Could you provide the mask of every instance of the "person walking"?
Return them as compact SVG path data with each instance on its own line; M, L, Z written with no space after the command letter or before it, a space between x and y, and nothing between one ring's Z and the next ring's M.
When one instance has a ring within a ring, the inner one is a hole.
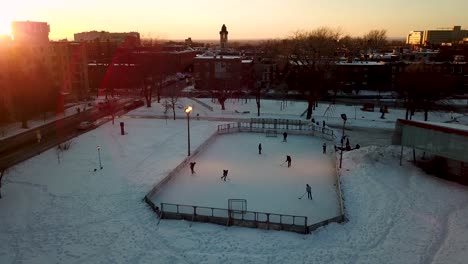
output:
M307 184L306 185L306 191L308 195L308 199L311 199L312 201L311 186Z
M228 170L223 170L223 176L220 178L223 179L225 182L228 174Z
M288 164L288 169L291 165L291 157L292 156L288 155L287 154L286 161Z
M284 132L283 135L283 142L287 142L287 132Z
M195 173L194 168L194 167L196 163L197 162L190 162L190 166L191 172L193 175Z
M260 156L262 153L262 147L261 142L258 146L258 151Z
M346 140L346 146L345 144L346 149L345 147L346 151L350 151L351 149L349 139L348 137Z
M322 147L323 149L323 154L326 154L326 146L327 148L326 143L323 143Z
M42 137L41 132L38 128L36 131L36 135L37 143L41 143Z

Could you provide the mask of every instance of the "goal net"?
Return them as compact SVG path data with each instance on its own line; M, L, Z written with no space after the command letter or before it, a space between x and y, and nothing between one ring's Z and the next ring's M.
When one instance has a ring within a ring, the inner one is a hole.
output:
M266 133L266 137L277 137L277 131L275 130L267 130Z
M247 200L245 199L228 199L228 208L230 211L231 212L237 214L244 214L247 210Z

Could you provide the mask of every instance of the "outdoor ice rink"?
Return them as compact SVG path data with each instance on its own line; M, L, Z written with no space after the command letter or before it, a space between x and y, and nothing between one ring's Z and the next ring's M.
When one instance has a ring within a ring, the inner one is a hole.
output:
M288 135L287 142L283 142L282 131L275 137L268 137L263 133L238 133L221 135L217 137L215 141L193 159L196 163L195 174L191 174L189 166L185 168L162 188L152 199L158 206L160 202L220 208L228 209L228 199L247 199L247 211L252 211L302 216L307 216L309 225L340 215L337 194L335 190L334 161L334 152L331 145L328 141L327 155L322 153L322 144L326 141L317 137L298 135ZM306 195L301 199L297 199L305 193L306 184L311 185L312 189L313 200L308 200ZM220 180L224 168L229 170L227 182ZM290 155L292 159L292 166L288 168L286 163L282 164L286 159L286 155ZM261 142L263 149L262 154L258 155L258 146Z

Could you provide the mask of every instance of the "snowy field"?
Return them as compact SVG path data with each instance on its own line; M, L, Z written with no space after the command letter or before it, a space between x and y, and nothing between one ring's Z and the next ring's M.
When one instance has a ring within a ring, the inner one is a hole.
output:
M335 186L334 163L334 157L329 145L329 155L322 154L322 145L324 141L317 137L294 135L289 135L287 142L282 142L282 136L276 137L266 137L264 133L234 133L220 136L199 155L192 160L196 162L196 174L192 174L188 167L163 187L161 192L151 198L154 203L170 203L220 208L228 209L228 199L247 199L247 211L252 211L301 216L308 216L308 226L340 215L338 199ZM302 199L298 199L305 191L306 183L312 186L313 200L308 200L306 194ZM220 179L223 169L229 170L228 176L229 180L225 182ZM292 157L292 165L289 169L284 162L287 154ZM263 148L262 155L258 154L257 147L260 142Z
M342 183L348 222L344 224L330 224L307 235L278 231L273 231L171 220L162 220L159 224L156 215L142 200L146 193L165 175L186 157L186 120L160 120L154 119L122 118L113 126L109 123L74 139L71 149L61 154L59 165L55 148L47 151L10 169L4 179L0 204L0 263L237 263L461 263L466 263L468 243L468 188L427 175L406 161L399 167L399 146L362 148L345 154L343 162ZM191 122L191 140L193 150L214 132L217 122L195 121ZM96 145L100 145L104 170L93 171L98 163ZM125 121L128 135L119 135L119 121ZM256 152L256 146L250 146L252 152ZM268 155L269 149L265 145L264 151ZM411 159L411 154L407 153L406 159ZM236 156L244 155L245 149Z
M322 125L323 120L329 125L340 126L342 125L341 113L346 113L348 117L346 125L349 128L357 127L394 129L396 119L405 119L406 110L389 108L389 113L385 114L385 119L380 118L381 114L377 107L375 112L360 111L361 105L348 105L338 104L334 105L327 103L319 103L318 107L313 112L313 118ZM184 106L189 105L193 106L192 118L196 118L197 113L200 118L258 118L255 100L251 99L247 101L234 99L227 100L225 104L226 110L221 110L220 104L208 98L204 98L198 99L207 105L213 107L212 111L195 101L188 98L180 98L176 110L176 116L181 117L185 117ZM307 103L302 101L289 101L286 103L274 100L261 100L261 114L260 118L274 118L297 119L305 120L305 115L301 116L307 108ZM126 115L141 117L164 116L164 107L160 104L156 104L151 108L142 107ZM436 122L447 122L452 120L452 118L462 117L464 113L453 113L447 112L433 111L429 113L429 121ZM421 112L416 112L412 119L422 121L425 115ZM166 114L170 120L173 114L171 109Z

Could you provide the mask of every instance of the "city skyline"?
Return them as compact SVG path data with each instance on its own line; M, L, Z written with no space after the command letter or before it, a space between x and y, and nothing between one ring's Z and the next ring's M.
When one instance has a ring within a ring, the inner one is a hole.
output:
M464 29L468 24L468 18L463 12L468 9L468 2L463 0L435 1L430 2L417 0L410 2L399 0L391 2L365 0L343 1L334 0L326 1L313 1L297 0L288 2L271 0L248 1L244 0L219 2L211 0L201 2L185 0L175 2L142 0L136 1L131 5L123 1L100 1L84 0L77 2L66 2L55 0L18 0L0 4L0 34L10 34L10 21L39 21L49 23L51 27L50 40L66 39L72 40L75 33L93 30L119 32L137 31L141 33L142 38L169 39L183 39L190 37L194 40L213 40L218 38L218 32L222 24L227 24L230 40L284 38L299 30L308 30L324 26L341 29L343 33L355 36L361 36L373 29L386 29L389 38L403 38L412 30L422 30L461 25Z

